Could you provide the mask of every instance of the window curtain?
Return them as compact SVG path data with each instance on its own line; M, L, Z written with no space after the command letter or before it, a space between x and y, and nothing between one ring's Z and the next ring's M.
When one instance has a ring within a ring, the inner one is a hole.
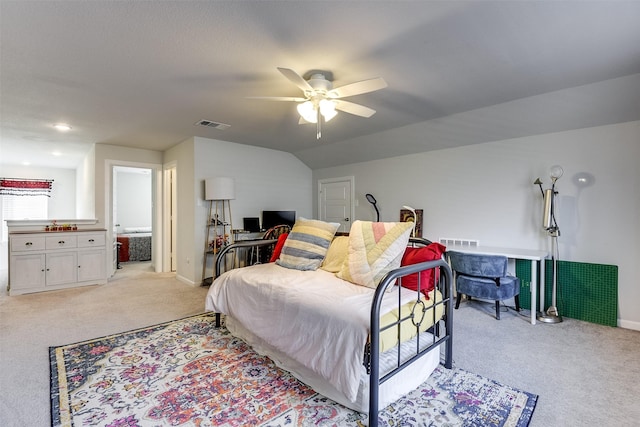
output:
M4 178L0 178L0 195L27 196L45 196L50 197L53 180L39 179Z

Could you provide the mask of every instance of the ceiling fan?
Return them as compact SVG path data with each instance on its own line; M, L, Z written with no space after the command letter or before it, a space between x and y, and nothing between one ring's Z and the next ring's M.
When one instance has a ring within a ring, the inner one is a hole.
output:
M292 69L278 67L277 69L288 79L304 92L304 97L249 97L249 99L260 99L265 100L298 102L297 109L301 117L298 123L316 123L317 127L316 139L321 139L321 120L327 122L337 115L337 110L367 118L372 116L376 111L366 106L343 100L343 98L375 91L388 87L387 83L380 77L361 81L334 88L332 82L332 73L325 71L310 71L308 81Z

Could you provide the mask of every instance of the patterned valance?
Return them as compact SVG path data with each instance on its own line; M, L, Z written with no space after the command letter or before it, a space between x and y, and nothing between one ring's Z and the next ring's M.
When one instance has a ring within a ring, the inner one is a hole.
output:
M0 178L0 195L34 196L39 196L43 195L49 197L51 191L53 180L22 179L20 178Z

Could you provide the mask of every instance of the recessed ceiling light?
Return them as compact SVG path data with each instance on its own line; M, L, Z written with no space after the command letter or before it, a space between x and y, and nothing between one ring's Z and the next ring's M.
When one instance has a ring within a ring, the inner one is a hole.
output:
M24 161L23 160L22 165L27 166L29 166L31 163L28 161Z
M53 127L60 131L68 131L72 129L68 124L62 123L56 123L58 124L54 124Z
M55 151L51 153L54 156L61 156L62 154L62 153L58 151Z

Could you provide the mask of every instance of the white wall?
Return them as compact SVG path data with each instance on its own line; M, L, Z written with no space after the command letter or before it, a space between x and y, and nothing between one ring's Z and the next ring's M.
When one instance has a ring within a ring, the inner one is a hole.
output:
M572 261L619 265L619 325L640 330L640 289L637 279L640 275L640 170L637 166L640 155L640 121L487 143L318 170L313 171L314 191L317 192L317 179L355 175L356 196L359 205L356 209L356 219L375 219L375 211L364 196L370 192L377 198L382 221L397 221L402 204L424 209L424 236L433 240L445 237L479 239L481 245L539 249L549 249L549 239L541 229L542 202L539 188L532 183L539 176L549 188L548 167L559 163L564 169L564 176L558 181L557 218L562 234L559 239L560 259ZM587 174L593 182L588 186L578 185L578 174Z
M172 162L176 169L176 196L177 212L175 221L177 225L175 248L176 264L176 276L179 280L193 285L200 284L199 280L195 274L194 260L201 260L203 248L199 251L194 251L194 242L196 226L194 219L196 199L194 180L194 140L191 138L171 148L164 153L164 164ZM202 263L198 263L199 269Z
M242 218L246 216L259 216L262 210L277 209L295 210L298 216L312 217L312 171L292 154L279 151L196 137L183 143L183 148L174 147L166 152L165 162L177 160L178 202L178 277L194 284L200 284L201 279L207 216L210 204L204 200L204 179L219 176L233 177L235 181L236 198L231 203L233 228L242 228ZM188 158L193 147L190 167ZM188 207L195 208L192 215ZM187 248L182 240L191 245Z
M117 178L115 178L116 194L117 222L120 226L116 229L120 234L125 228L138 227L152 227L152 175L150 170L146 170L150 173L138 173L123 171L116 171Z
M95 146L93 146L76 170L76 218L92 219L95 218Z

